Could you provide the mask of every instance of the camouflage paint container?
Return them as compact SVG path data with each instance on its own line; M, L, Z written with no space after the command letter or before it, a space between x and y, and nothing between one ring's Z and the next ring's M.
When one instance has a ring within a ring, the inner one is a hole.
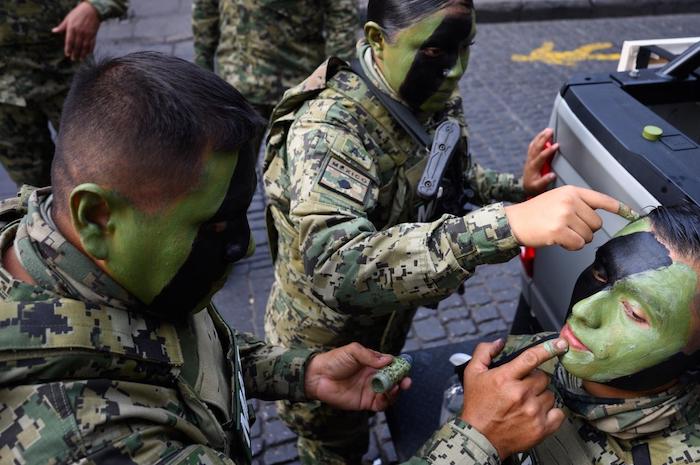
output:
M411 368L412 358L409 354L402 354L402 355L395 357L392 363L378 371L371 379L371 385L374 392L378 393L382 393L389 390L408 374Z

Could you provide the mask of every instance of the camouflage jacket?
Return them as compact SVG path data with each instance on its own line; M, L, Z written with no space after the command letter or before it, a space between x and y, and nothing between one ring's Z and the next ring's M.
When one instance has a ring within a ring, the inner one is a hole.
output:
M64 56L64 35L51 33L51 29L59 25L67 14L80 2L76 0L0 0L0 103L25 106L27 100L46 98L68 90L71 77L78 65ZM96 8L102 20L122 15L127 11L127 0L87 0Z
M555 359L544 365L541 369L553 375L550 388L555 394L558 405L565 411L566 419L559 430L533 449L515 460L515 464L548 465L638 465L643 463L636 458L642 455L650 459L649 465L700 464L700 386L697 374L688 373L677 385L666 391L651 396L628 399L605 399L593 397L585 392L581 386L581 380L570 375ZM510 336L503 354L515 351L537 340L541 335L531 336Z
M0 219L8 223L0 232L0 249L5 255L10 245L37 284L29 284L13 278L4 267L0 267L0 420L0 462L23 465L128 463L133 464L239 464L247 461L248 408L243 393L261 398L303 400L304 368L311 352L307 350L292 351L267 345L246 334L232 332L212 306L193 315L185 325L174 325L135 310L132 297L62 237L47 216L48 188L33 193L26 208L27 195L0 203Z
M196 63L214 71L215 56L218 73L254 104L272 106L277 103L285 90L301 82L328 56L351 57L359 24L356 2L351 0L195 0L193 7L193 26Z
M289 91L274 113L267 149L264 176L265 191L269 199L268 221L277 277L268 303L266 329L270 340L287 346L332 347L355 341L379 350L397 353L401 348L417 306L435 303L455 291L479 264L507 261L520 251L512 235L501 204L493 204L461 217L445 215L430 223L415 222L422 201L413 194L426 162L425 149L418 146L370 92L364 82L340 60L330 59L300 85ZM475 201L487 203L493 199L522 199L522 185L515 177L482 168L463 152L461 162L465 172L465 185L475 190ZM461 99L455 94L444 114L434 115L425 123L431 132L446 114L461 121L466 140ZM358 53L363 53L364 44L358 44Z

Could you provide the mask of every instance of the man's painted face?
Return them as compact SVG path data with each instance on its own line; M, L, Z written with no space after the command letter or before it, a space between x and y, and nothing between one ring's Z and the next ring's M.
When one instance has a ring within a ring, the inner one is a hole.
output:
M244 257L252 246L246 212L253 195L255 186L254 168L248 157L240 157L236 154L215 152L207 155L198 186L192 192L156 213L145 213L135 208L128 208L122 217L114 218L121 223L117 229L119 236L114 241L116 248L107 265L114 277L127 289L158 314L178 318L204 304L223 284L232 263Z
M443 9L398 32L391 42L385 42L383 53L383 74L390 86L415 110L426 112L435 112L443 109L445 103L457 87L459 80L466 70L469 56L469 47L476 31L473 13L463 5Z
M580 275L573 292L571 314L560 335L569 341L570 351L562 357L562 363L569 372L582 379L603 382L629 375L659 364L683 349L689 341L691 326L691 305L696 292L697 276L692 268L671 258L668 250L651 231L649 220L643 219L627 226L608 242L598 249L594 263Z

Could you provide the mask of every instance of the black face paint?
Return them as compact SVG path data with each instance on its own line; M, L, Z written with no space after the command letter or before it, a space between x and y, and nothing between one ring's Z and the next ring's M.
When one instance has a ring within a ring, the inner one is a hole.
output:
M446 79L446 73L455 66L460 57L460 47L471 34L472 22L472 14L448 15L427 40L423 43L417 52L413 62L399 90L400 95L413 109L417 109L432 96L436 93ZM442 52L436 56L429 56L425 51L432 48L438 49Z
M173 278L157 296L148 307L150 311L167 318L175 320L182 320L204 299L212 292L214 284L223 279L230 265L244 257L248 249L251 235L246 214L256 188L255 157L252 150L241 149L238 161L227 192L217 212L205 223L201 225L186 261Z
M644 231L618 237L612 239L598 249L593 264L584 270L580 275L575 285L566 318L571 314L573 306L578 302L612 286L615 282L634 274L670 266L673 262L666 247L660 243L652 233Z
M651 232L639 232L614 238L598 249L593 264L583 271L576 282L568 311L567 318L571 315L573 307L576 303L604 290L611 288L615 282L634 274L670 266L673 262L666 247L661 244ZM657 388L677 378L690 367L697 364L698 355L688 356L679 352L663 362L633 374L608 381L603 384L620 389L632 391L644 391Z

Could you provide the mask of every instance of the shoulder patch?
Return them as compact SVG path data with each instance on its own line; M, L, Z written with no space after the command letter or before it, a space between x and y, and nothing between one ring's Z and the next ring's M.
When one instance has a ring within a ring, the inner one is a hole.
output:
M366 170L370 170L372 166L372 158L362 146L352 137L337 137L331 148L332 151L342 157L346 157L350 158L360 166Z
M319 180L320 185L334 192L344 196L361 204L363 203L367 192L370 186L370 178L360 172L346 163L333 156L331 156Z

